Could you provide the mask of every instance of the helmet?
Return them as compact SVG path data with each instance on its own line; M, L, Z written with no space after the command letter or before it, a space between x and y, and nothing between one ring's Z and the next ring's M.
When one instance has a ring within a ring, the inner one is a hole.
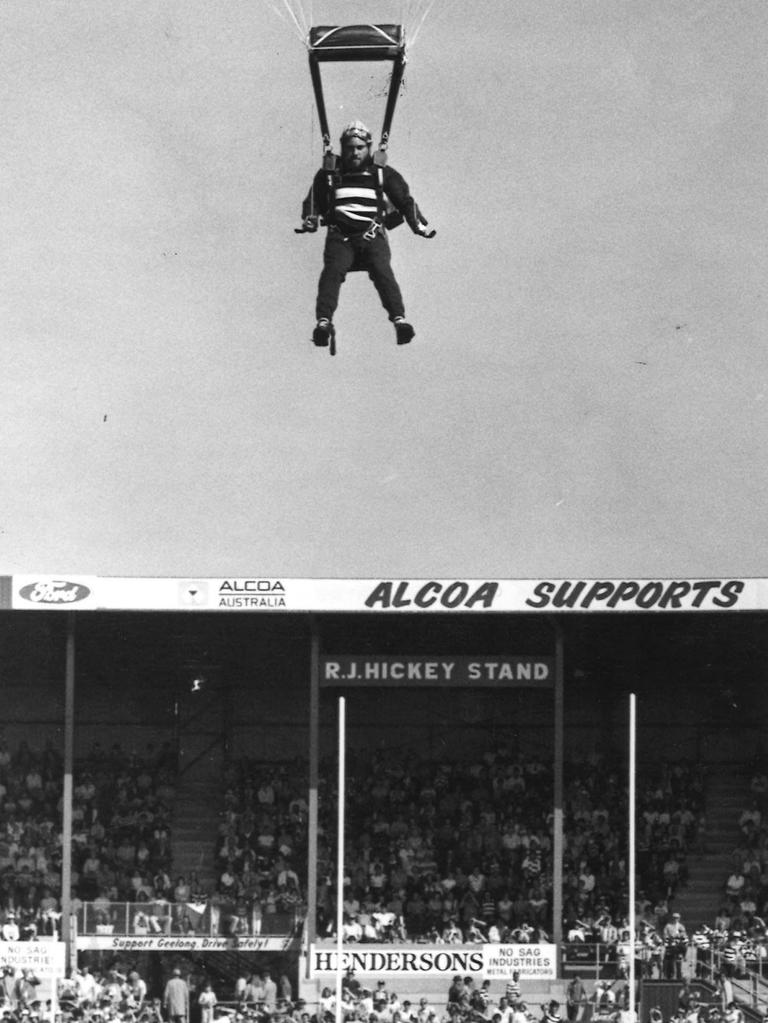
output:
M343 144L345 138L357 138L361 139L369 145L373 142L371 133L364 123L358 120L354 120L345 127L339 140Z

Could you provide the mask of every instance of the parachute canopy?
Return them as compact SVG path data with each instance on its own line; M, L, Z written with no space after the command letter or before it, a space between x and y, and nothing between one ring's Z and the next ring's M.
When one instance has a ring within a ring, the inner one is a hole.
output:
M312 45L310 38L315 26L336 26L348 28L395 25L401 28L403 45L413 46L425 19L437 0L264 0L283 20L292 25L295 33L309 49Z
M322 26L311 28L308 35L308 48L318 61L335 60L396 60L405 50L404 31L402 25L391 24L371 25Z

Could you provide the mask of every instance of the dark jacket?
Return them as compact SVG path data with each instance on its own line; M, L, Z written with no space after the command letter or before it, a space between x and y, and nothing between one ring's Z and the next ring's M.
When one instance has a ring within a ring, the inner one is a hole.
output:
M326 224L333 224L346 235L362 234L369 230L372 222L377 220L388 228L397 226L405 220L415 233L423 219L402 175L389 165L379 168L370 162L358 170L343 171L338 161L335 171L318 170L302 207L302 220L312 215L321 217Z

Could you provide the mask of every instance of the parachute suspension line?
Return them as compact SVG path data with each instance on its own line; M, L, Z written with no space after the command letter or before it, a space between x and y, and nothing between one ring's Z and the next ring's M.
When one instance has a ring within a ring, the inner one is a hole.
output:
M293 5L287 0L282 0L282 10L275 0L270 0L272 7L281 18L293 24L302 41L306 41L306 37L308 33L309 27L305 20L302 9L300 5Z
M435 6L436 0L413 0L416 5L416 9L411 16L411 22L414 26L411 34L409 38L410 43L413 43L425 21ZM459 0L440 0L438 13L440 18L444 18L447 10L455 7Z
M298 36L304 41L305 35L295 14L290 8L285 0L280 4L275 0L267 0L268 4L278 17L283 21L293 26Z
M421 29L436 0L425 0L416 16L414 16L413 25L410 36L408 41L410 45L414 44Z

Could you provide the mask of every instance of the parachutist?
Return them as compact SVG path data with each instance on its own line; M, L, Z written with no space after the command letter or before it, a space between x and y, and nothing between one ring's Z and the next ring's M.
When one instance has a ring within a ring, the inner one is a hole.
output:
M341 157L317 172L302 208L303 231L316 231L320 217L328 228L324 251L324 262L319 281L316 308L317 325L312 338L317 346L327 345L333 317L338 304L340 289L349 271L366 270L395 329L398 344L408 343L416 332L406 320L402 295L391 265L391 253L386 231L406 221L414 233L431 238L435 232L426 230L427 221L421 214L405 180L394 168L374 162L371 151L372 139L370 131L360 121L354 121L344 129L340 140Z

